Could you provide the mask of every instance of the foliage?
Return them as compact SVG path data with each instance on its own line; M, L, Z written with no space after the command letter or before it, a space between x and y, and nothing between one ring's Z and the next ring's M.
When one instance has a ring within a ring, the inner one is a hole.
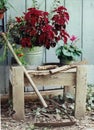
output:
M6 10L10 7L14 7L9 3L9 0L0 0L0 9L2 9Z
M89 83L87 90L87 97L86 101L87 99L87 105L86 103L87 110L89 110L93 109L94 111L94 85L90 84Z
M71 44L69 43L62 45L58 46L56 50L56 54L58 58L58 59L62 59L72 61L73 60L77 60L79 56L80 56L82 52L80 48L77 47L75 43L76 43L77 39L78 38L73 35L70 39L70 40L72 43Z
M10 25L9 29L9 33L11 37L12 39L13 37L14 42L21 45L22 47L26 47L31 48L34 46L43 46L47 48L48 50L51 47L55 47L57 43L61 40L63 40L64 43L66 43L69 37L69 34L66 32L65 27L69 20L69 15L66 8L62 6L57 7L59 8L53 10L53 15L51 19L49 19L49 13L38 9L36 8L29 8L27 12L21 17L16 17L16 20L14 24Z
M4 44L4 48L3 46L4 40L1 36L0 34L0 49L3 48L3 54L2 55L1 57L0 55L0 62L5 60L7 53L7 46L8 45Z
M34 125L30 125L26 130L35 130L35 126Z

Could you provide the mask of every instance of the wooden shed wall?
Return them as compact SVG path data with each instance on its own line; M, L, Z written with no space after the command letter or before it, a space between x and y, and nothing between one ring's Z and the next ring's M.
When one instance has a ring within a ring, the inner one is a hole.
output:
M60 0L62 5L63 5L67 8L70 15L70 19L69 23L67 27L68 32L72 35L74 34L75 35L79 38L79 42L78 40L77 45L83 49L83 54L81 58L82 59L86 59L90 65L89 64L88 71L88 82L90 83L94 83L93 72L94 74L94 17L93 19L94 13L94 0ZM6 17L6 21L8 21L9 17L15 18L15 16L20 16L25 12L27 8L32 6L32 0L10 0L15 9L12 9L12 8L7 11ZM8 62L4 62L4 66L1 70L0 68L0 87L3 92L7 89L6 88L5 86L7 86L5 80L8 81L6 74L6 73L5 69L8 64L6 63ZM50 50L46 50L45 57L45 62L58 62L58 60L55 54L55 49L57 48L51 48ZM40 4L40 9L41 9L45 10L50 11L52 7L52 4L54 0L38 0L39 6ZM1 55L1 51L0 53Z

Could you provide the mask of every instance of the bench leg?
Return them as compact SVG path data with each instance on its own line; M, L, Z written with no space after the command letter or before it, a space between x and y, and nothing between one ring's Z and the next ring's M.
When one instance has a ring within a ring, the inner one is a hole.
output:
M76 90L75 95L76 99L75 100L75 116L78 120L79 119L85 116L86 108L86 97L87 83L87 71L86 66L82 65L84 66L78 66L77 69L76 86L75 92Z
M12 72L13 76L12 74L12 80L13 94L13 110L15 111L14 118L17 120L24 120L24 75L22 67L17 67L19 66L15 67L12 67Z

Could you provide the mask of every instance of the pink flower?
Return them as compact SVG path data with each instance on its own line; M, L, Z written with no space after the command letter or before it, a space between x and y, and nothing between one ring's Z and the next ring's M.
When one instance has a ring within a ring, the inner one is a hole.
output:
M72 42L76 40L78 38L74 35L72 35L70 39Z

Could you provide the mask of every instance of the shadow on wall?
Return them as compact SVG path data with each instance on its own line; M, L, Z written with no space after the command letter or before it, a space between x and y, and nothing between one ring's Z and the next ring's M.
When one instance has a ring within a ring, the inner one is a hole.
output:
M9 67L8 66L4 66L0 65L0 94L4 94L8 92L9 80Z

